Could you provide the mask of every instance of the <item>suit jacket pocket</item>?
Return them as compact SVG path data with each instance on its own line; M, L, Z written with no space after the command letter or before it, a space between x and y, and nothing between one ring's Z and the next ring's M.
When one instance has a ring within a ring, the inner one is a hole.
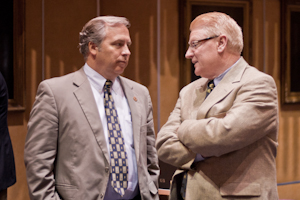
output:
M153 195L157 194L158 190L153 181L152 180L149 184L148 182L148 186L150 191Z
M140 132L142 133L153 132L154 131L153 128L153 122L152 121L148 123L141 126L140 128Z
M256 183L241 183L233 182L231 183L225 183L220 189L221 196L257 196L257 197L261 195L261 191L260 184Z
M74 199L74 197L76 193L78 190L75 186L64 184L56 184L56 188L58 193L62 198L63 199Z

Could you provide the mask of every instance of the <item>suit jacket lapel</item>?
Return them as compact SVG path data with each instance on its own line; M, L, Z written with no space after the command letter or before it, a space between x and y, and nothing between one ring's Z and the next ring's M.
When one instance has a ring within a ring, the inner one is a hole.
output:
M211 107L224 98L235 88L235 83L239 83L241 79L246 66L248 66L247 62L242 58L236 63L236 64L224 77L218 85L218 86L214 88L213 92L206 98L199 108L197 115L197 119L201 119L205 118L207 114Z
M141 116L140 118L140 113L138 112L137 103L138 102L133 99L138 99L138 96L134 93L133 89L134 89L132 85L124 78L123 77L119 77L123 90L125 94L130 108L132 121L132 126L134 141L134 146L137 160L137 164L139 160L139 153L140 145L139 147L140 141L140 126L141 126L140 122Z
M195 84L194 89L194 91L192 95L192 109L189 111L188 116L192 118L192 119L196 119L197 117L197 113L199 108L203 103L204 99L205 101L206 91L206 86L208 82L208 79L206 78L201 78L197 80L192 84Z
M79 71L75 72L73 83L76 87L75 91L74 89L74 94L78 101L84 113L86 118L89 123L92 130L95 136L97 142L103 153L106 158L106 159L109 164L109 156L105 138L103 131L103 129L100 117L97 111L98 110L97 106L93 97L93 93L89 82L83 69L82 67Z

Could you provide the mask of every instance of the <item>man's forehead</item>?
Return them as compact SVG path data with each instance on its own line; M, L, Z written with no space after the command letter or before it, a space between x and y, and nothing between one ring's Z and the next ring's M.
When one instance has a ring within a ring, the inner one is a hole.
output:
M120 30L129 32L129 29L123 24L116 24L112 25L107 25L105 26L105 30L108 32L119 32Z
M130 35L129 31L127 27L123 25L119 26L108 26L106 29L106 34L112 37L112 39L117 40L130 40Z
M205 32L204 29L198 28L196 29L192 29L190 33L190 40L194 40L195 38L198 39L201 37L204 37L205 36Z
M190 30L200 28L207 25L205 22L206 21L203 21L201 17L198 17L192 21L190 25Z

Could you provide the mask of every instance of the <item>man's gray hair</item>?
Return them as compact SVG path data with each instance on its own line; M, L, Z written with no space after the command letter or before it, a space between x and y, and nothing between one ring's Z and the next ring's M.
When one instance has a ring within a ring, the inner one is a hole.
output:
M86 61L89 51L89 47L88 45L90 41L99 47L102 41L105 39L106 35L106 27L109 26L114 26L118 24L122 24L126 26L128 28L130 27L130 23L128 19L124 17L110 16L100 16L90 20L90 21L86 23L82 30L79 34L79 49L80 53L84 56L85 61Z

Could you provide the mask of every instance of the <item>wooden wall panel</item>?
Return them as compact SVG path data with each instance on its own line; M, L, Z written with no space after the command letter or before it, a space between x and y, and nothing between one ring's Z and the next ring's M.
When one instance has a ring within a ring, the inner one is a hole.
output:
M174 108L181 88L179 82L180 57L184 59L184 54L179 54L179 37L183 37L179 35L179 22L178 24L179 17L178 8L178 4L171 0L162 0L161 3L161 45L160 49L161 53L161 67L160 76L161 82L160 86L161 90L160 97L161 108L160 112L161 126L166 122L171 112Z
M92 0L88 2L84 0L64 1L54 0L50 1L42 0L26 0L26 97L25 112L9 114L9 127L15 155L17 174L17 183L8 189L8 200L29 200L27 188L25 170L23 159L23 153L29 115L35 96L37 87L42 79L42 67L45 66L45 78L60 76L80 68L84 63L83 59L77 48L78 42L78 33L86 22L97 15L97 0ZM124 76L141 83L149 89L154 107L154 115L156 131L165 123L176 102L180 88L179 59L183 55L179 55L179 41L178 2L171 0L160 0L160 34L157 35L157 1L137 0L100 0L100 15L115 15L127 17L131 22L130 34L133 43L131 49L132 54L129 65L125 72ZM264 71L275 78L279 94L280 88L280 28L280 0L253 0L253 7L252 14L253 28L252 32L253 38L252 50L253 60L252 64L260 70ZM279 183L300 180L300 168L299 164L300 138L300 105L284 106L280 105L279 143L277 161L277 177ZM280 198L298 198L292 194L297 194L297 187L289 186L279 186L279 192ZM157 64L157 47L160 52L160 70ZM158 35L162 43L157 46ZM43 36L45 42L43 46L42 40ZM159 77L160 85L157 85ZM44 11L42 5L44 1ZM45 31L43 35L43 27Z
M78 43L79 33L85 23L90 19L97 15L97 9L96 0L88 3L83 0L69 1L71 0L63 1L55 0L51 1L39 0L26 0L25 16L26 22L25 33L26 59L26 66L23 67L26 69L26 103L24 112L9 112L8 119L9 129L14 150L17 178L17 183L8 189L8 200L29 200L26 178L25 168L23 159L25 139L27 131L27 124L31 108L34 101L38 84L42 81L43 77L42 73L44 64L43 53L45 57L45 65L47 68L45 71L45 78L49 78L55 76L60 76L69 73L78 69L84 64L83 58L77 49ZM45 44L43 46L42 39L44 37ZM43 33L43 25L45 29Z
M55 0L53 1L45 1L45 18L44 22L45 34L45 78L47 78L64 75L71 72L75 71L80 68L84 65L84 61L83 56L79 52L78 48L79 38L79 33L86 22L93 18L97 16L97 11L96 0L88 3L84 0L78 0L74 1L70 0L63 1Z

